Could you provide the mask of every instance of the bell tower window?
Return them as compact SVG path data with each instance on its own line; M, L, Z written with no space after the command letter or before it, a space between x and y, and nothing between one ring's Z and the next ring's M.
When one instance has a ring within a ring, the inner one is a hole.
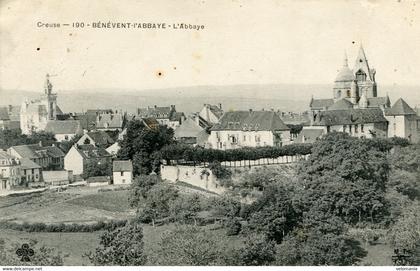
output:
M358 70L356 73L356 80L359 81L366 81L366 72L365 74L362 70Z

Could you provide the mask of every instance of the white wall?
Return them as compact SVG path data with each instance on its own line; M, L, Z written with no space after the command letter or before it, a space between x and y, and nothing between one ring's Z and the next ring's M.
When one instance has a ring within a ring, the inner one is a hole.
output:
M124 172L113 172L113 184L117 185L122 184L131 184L132 180L132 172L126 171L122 171Z
M64 169L67 170L72 170L74 175L79 175L83 173L83 159L79 152L75 148L73 145L71 148L64 158Z
M210 169L202 167L184 166L170 166L162 165L160 173L162 179L167 181L174 182L180 181L217 193L222 193L227 190L218 184L216 176L213 175ZM202 173L203 169L211 174L208 176Z

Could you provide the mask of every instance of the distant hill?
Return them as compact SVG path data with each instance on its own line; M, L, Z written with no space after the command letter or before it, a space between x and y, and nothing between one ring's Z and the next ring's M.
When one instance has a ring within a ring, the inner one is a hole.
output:
M78 112L92 108L113 108L126 110L133 113L136 108L157 105L176 105L178 111L195 112L201 109L203 103L222 104L225 110L234 110L239 109L246 110L250 108L257 109L270 109L299 112L307 110L311 96L319 98L328 98L332 96L332 85L295 85L278 84L274 85L243 85L221 86L198 86L148 90L116 89L58 90L58 103L64 112ZM420 103L420 86L394 86L378 86L379 95L383 96L388 93L392 102L401 96L413 107ZM38 97L42 92L42 88L38 91L6 90L0 90L0 105L12 104L16 105L21 103L25 97L32 99Z

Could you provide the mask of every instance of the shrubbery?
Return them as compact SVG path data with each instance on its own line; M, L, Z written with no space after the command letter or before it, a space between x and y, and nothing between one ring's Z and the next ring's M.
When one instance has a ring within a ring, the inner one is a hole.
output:
M112 220L108 221L100 221L93 224L78 224L74 223L70 224L66 224L62 223L58 224L48 224L40 222L38 223L31 223L25 222L21 224L14 222L1 222L0 227L2 227L20 231L33 232L90 232L102 230L113 230L119 227L125 226L127 222L126 220Z

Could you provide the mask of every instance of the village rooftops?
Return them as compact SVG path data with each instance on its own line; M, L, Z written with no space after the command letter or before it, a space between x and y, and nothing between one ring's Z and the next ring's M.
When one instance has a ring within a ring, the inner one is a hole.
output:
M236 131L240 130L247 131L278 131L291 130L280 118L274 111L256 111L250 110L248 111L240 111L226 112L219 121L219 122L212 127L210 131L216 131L229 130Z
M112 156L103 148L99 147L88 144L86 145L81 145L75 146L76 150L79 152L82 157L86 159L97 158L107 157Z
M334 105L334 99L313 99L312 97L310 104L310 108L315 109L321 109L330 107L333 103Z
M344 125L356 124L375 123L386 123L387 121L384 116L382 110L378 108L367 108L365 109L356 109L338 110L334 110L322 111L315 115L314 119L313 126L321 126Z
M168 119L172 117L172 114L176 112L175 108L175 104L167 107L160 107L155 105L154 107L140 108L137 109L137 113L139 117L144 118L150 118L150 117L158 119Z
M32 144L30 145L20 145L10 147L12 148L23 158L33 159L38 158L48 157L48 156L56 158L63 157L65 155L61 149L56 146L41 146L38 144Z
M48 132L55 134L78 134L83 132L81 131L83 131L79 120L62 120L64 121L56 120L50 120L52 121L48 121L46 126L45 131Z
M107 146L112 145L115 141L111 138L107 132L103 131L91 131L93 132L88 132L87 135L98 145Z

